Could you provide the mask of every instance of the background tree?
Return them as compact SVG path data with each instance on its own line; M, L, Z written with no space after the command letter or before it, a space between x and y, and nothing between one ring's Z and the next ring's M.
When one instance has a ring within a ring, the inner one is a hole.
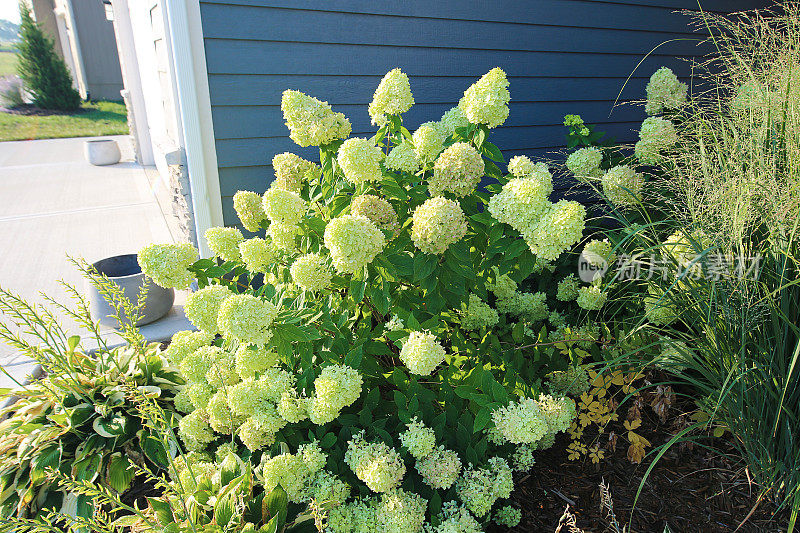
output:
M20 3L21 23L18 66L18 72L27 90L31 94L34 104L44 109L71 110L77 109L80 104L80 96L72 84L72 78L63 59L57 55L54 46L53 40L46 36L42 30L33 19L29 9L24 3Z

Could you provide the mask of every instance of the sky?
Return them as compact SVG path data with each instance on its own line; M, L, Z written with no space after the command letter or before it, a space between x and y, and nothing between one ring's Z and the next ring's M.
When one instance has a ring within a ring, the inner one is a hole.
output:
M20 23L19 10L19 4L18 0L0 0L0 19L10 20L15 23Z

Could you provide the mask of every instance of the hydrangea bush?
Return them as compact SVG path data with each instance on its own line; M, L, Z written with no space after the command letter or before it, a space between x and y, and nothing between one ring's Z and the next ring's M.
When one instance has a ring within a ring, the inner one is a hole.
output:
M584 349L598 333L578 319L602 304L602 294L579 291L574 276L555 284L556 263L582 239L586 211L577 201L552 201L552 174L546 165L518 155L509 162L510 175L502 174L503 154L489 139L492 129L507 120L510 95L505 73L496 67L467 89L458 106L412 132L404 126L401 115L415 103L407 75L394 68L379 84L368 112L379 129L372 138L350 138L350 121L326 103L291 89L283 94L282 107L291 138L300 146L319 146L320 165L286 152L273 158L276 178L264 195L240 190L233 202L247 235L234 228L212 228L204 235L216 258L198 260L185 245L154 245L142 250L139 261L145 273L159 284L182 288L194 277L200 286L186 301L186 314L200 331L176 335L166 354L188 381L175 403L184 413L177 432L201 478L214 475L213 455L223 447L254 466L255 483L267 494L279 485L287 492L290 516L311 511L318 529L329 531L480 531L490 519L508 526L520 521L520 513L506 502L513 488L513 472L531 469L536 451L550 446L575 418L575 403L567 394L573 384L547 380L547 374L570 369L570 347L561 341L579 338Z

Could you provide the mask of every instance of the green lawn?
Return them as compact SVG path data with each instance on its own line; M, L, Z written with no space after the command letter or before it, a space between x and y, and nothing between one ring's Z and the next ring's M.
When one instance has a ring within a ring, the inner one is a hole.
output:
M16 53L11 51L7 51L5 48L0 48L0 77L16 74Z
M0 113L0 141L92 136L117 135L128 133L127 117L125 105L119 102L101 101L81 104L83 111L68 115L28 116Z

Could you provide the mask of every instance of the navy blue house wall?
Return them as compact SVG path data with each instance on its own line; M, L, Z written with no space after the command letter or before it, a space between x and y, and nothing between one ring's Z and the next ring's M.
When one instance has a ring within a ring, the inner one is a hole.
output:
M612 106L629 75L634 74L622 93L622 99L642 99L647 78L661 65L667 65L684 78L690 74L685 57L698 54L697 35L690 30L688 17L675 10L697 7L697 0L506 0L502 1L450 0L377 1L369 0L200 0L223 209L226 224L237 225L231 199L237 190L265 191L273 177L271 157L287 150L317 161L316 148L300 148L289 139L280 108L281 91L290 87L324 100L351 119L354 135L369 136L374 133L366 108L382 75L397 66L409 75L416 104L403 118L412 132L422 121L434 120L455 104L469 85L494 66L502 67L509 76L512 100L509 120L490 137L509 157L520 153L538 157L557 150L564 144L563 116L569 113L580 114L588 123L595 123L621 141L631 141L644 114L640 106ZM764 6L768 0L700 0L705 10L728 12ZM659 44L672 40L660 47L636 69L638 62Z

